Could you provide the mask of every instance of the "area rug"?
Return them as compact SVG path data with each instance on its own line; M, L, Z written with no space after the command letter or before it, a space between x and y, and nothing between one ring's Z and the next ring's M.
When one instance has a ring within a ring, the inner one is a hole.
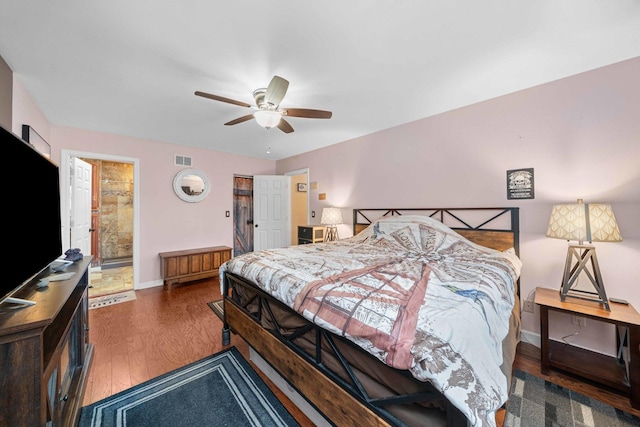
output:
M580 427L584 426L595 427L613 427L640 426L640 418L589 397L554 384L530 374L515 369L511 393L507 407L507 412L505 416L504 427L573 426Z
M213 426L300 426L234 346L223 351L163 375L88 406L82 408L79 427L120 426L150 427Z
M107 295L96 297L89 298L89 309L93 309L111 305L129 301L137 300L136 299L135 291L127 291L124 292Z
M208 302L207 304L212 310L220 319L220 320L224 321L224 309L223 300L217 300L219 301Z

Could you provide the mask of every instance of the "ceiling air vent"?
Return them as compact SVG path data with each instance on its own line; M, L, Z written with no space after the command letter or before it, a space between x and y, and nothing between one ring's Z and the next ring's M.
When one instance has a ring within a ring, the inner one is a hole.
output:
M187 156L175 155L174 165L185 166L192 166L192 158Z

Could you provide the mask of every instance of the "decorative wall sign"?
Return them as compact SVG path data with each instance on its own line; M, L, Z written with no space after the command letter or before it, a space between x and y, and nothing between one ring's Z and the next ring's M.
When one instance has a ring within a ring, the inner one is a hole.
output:
M534 199L534 168L528 168L524 169L507 170L507 199Z

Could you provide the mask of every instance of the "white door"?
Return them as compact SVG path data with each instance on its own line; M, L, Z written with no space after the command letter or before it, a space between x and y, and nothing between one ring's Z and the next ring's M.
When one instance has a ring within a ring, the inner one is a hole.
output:
M254 242L254 251L290 246L290 225L289 221L290 209L290 176L277 176L255 175L253 179L253 202Z
M71 206L70 231L70 248L79 248L84 255L91 255L91 199L92 177L92 165L80 159L72 157L71 184Z

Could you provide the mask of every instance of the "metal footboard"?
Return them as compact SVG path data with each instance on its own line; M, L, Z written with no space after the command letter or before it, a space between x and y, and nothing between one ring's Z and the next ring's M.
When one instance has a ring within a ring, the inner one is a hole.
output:
M256 327L265 329L281 344L311 365L319 372L375 414L384 423L379 425L406 426L404 422L387 409L392 405L418 404L432 406L424 410L435 410L439 406L446 412L447 426L466 426L468 422L467 418L430 384L426 382L419 392L414 393L373 398L367 393L355 370L344 355L340 348L346 345L357 348L353 343L329 332L308 321L292 310L242 277L227 272L224 279L223 290L225 310L223 333L223 345L230 345L230 332L236 332L234 327L227 318L227 309L236 308L252 319ZM274 312L276 310L284 310L301 319L301 327L295 330L284 330ZM338 364L341 372L335 372L327 367L327 357L332 357ZM327 413L315 404L313 397L301 394L322 412ZM312 344L313 350L302 348L300 343ZM277 371L291 383L289 376L276 367ZM252 347L251 337L243 337ZM411 376L408 372L396 371L402 375ZM267 329L263 327L264 322L272 325ZM302 342L304 336L311 337ZM298 389L296 383L291 384ZM330 419L332 414L326 414ZM272 366L272 362L265 358Z

